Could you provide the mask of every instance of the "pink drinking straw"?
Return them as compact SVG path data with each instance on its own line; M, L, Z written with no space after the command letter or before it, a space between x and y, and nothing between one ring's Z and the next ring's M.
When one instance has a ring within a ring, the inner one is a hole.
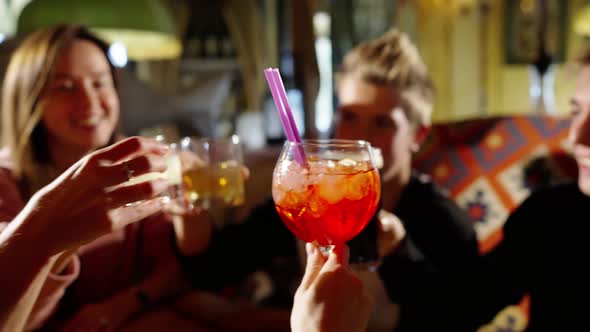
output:
M298 132L284 88L278 69L267 68L264 72L283 127L288 140L294 143L300 143L302 142ZM307 167L308 165L303 149L300 145L295 145L294 154L295 160L302 166Z
M286 93L279 70L275 68L276 69L271 69L272 74L276 83L278 92L279 92L279 96L284 107L284 111L286 114L291 125L295 141L295 142L300 143L302 142L293 117L290 105L289 104Z
M284 110L274 78L271 68L267 68L264 72L274 101L284 130L287 138L289 141L296 142L295 137L292 131L292 128L289 123L289 119Z

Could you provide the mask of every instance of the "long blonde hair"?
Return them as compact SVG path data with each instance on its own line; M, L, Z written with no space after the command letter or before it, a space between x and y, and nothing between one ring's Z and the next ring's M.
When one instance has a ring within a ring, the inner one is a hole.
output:
M97 45L104 53L107 58L108 45L81 26L69 25L58 25L36 31L27 36L13 54L6 71L2 92L2 144L10 150L13 163L13 174L31 193L48 183L55 175L50 173L50 165L45 128L42 122L43 108L41 97L49 78L54 65L62 50L74 41L80 39L89 41ZM115 81L115 71L111 64L112 77Z

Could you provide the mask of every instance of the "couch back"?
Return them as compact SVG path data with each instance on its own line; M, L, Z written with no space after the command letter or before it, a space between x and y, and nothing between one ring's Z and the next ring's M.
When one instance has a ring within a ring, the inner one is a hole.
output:
M501 238L500 229L510 212L517 206L536 188L577 176L575 163L568 153L566 141L570 122L568 118L553 117L539 115L500 117L434 125L429 137L414 160L414 168L431 176L433 181L447 189L450 194L473 218L481 247L484 252L493 247Z

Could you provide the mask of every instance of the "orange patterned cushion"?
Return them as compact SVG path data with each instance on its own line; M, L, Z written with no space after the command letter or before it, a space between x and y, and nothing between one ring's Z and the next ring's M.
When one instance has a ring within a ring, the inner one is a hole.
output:
M531 116L505 117L476 120L446 124L434 125L429 138L415 158L415 168L432 176L433 180L448 190L451 195L473 218L483 253L492 248L501 237L500 230L509 213L525 199L535 187L546 185L558 180L575 176L575 165L570 157L565 153L569 119L535 115Z

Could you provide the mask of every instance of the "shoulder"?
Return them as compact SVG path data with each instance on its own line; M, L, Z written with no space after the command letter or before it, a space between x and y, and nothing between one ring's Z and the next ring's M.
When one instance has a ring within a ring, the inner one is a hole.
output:
M451 199L447 191L441 187L434 183L428 175L419 173L412 174L412 176L408 185L408 190L417 194L425 196L439 197L443 199Z
M576 183L572 182L544 188L534 192L511 213L503 227L504 243L516 243L526 238L531 247L535 242L539 247L548 239L555 242L555 239L572 237L571 230L579 228L580 216L589 213L589 198L580 192Z
M408 228L425 229L436 230L456 233L469 238L474 237L475 232L473 227L473 223L467 213L459 207L446 191L431 181L429 177L425 175L415 174L402 194L400 201L394 213L400 217Z
M542 188L533 192L526 201L538 201L548 199L553 199L558 197L569 198L583 198L584 196L580 190L576 182L566 182ZM560 202L563 199L559 199Z
M400 209L407 209L422 214L437 214L438 216L445 215L456 215L459 217L467 216L454 200L452 199L447 191L430 180L429 176L421 174L414 174L411 179L408 185L402 194L400 202Z
M575 210L579 206L588 206L588 197L581 193L575 182L569 182L540 189L534 192L517 207L508 219L506 227L511 228L515 223L511 223L512 220L518 220L518 224L522 225L531 222L538 223L544 220L548 220L554 217L561 219L564 214Z
M575 182L568 182L540 189L535 191L526 199L519 206L514 213L521 213L525 211L533 213L540 213L544 214L549 213L554 210L558 210L570 206L579 202L587 200L586 195L582 194Z

